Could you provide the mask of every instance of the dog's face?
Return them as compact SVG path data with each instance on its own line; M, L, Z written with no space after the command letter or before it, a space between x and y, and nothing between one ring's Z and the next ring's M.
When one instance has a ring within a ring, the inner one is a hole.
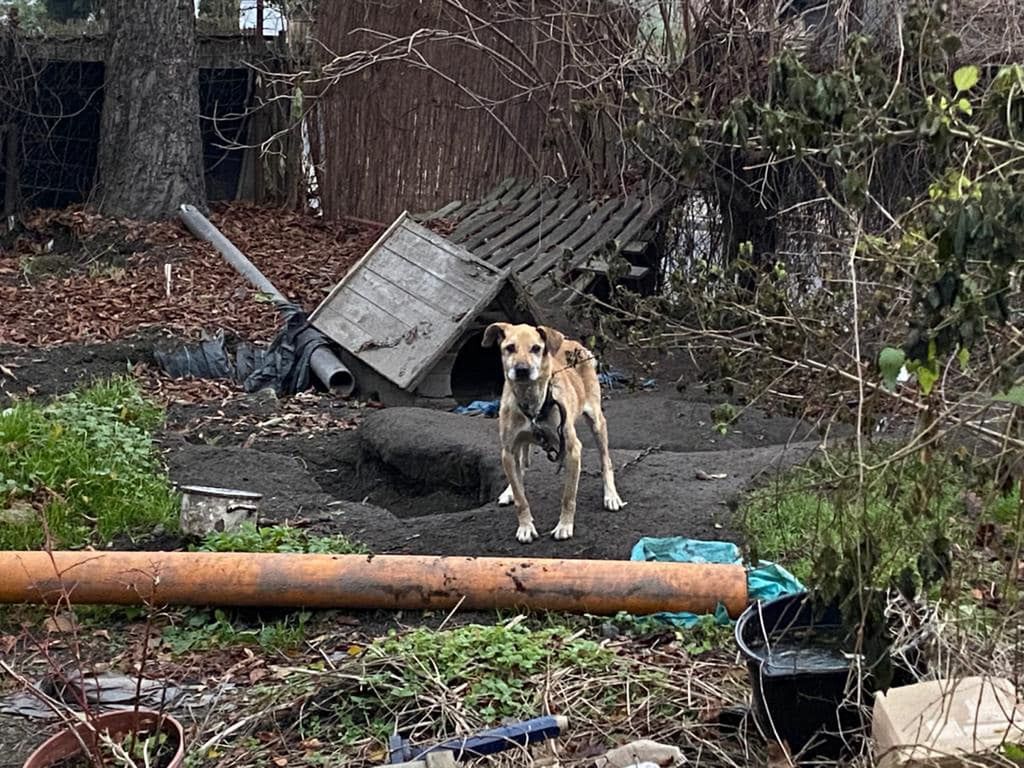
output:
M538 327L524 324L494 323L486 328L481 345L487 347L499 342L501 350L503 369L508 380L515 382L531 382L536 381L549 371L551 358L559 349L564 339L561 333L553 329L542 326Z

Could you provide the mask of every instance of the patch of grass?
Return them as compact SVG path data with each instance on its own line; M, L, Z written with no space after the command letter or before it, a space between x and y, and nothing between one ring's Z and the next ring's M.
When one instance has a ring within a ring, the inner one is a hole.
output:
M910 571L916 575L937 536L956 541L969 533L964 523L962 492L969 479L949 458L935 456L926 464L913 457L866 474L864 487L860 489L853 451L816 460L781 474L772 484L749 493L739 509L739 521L749 543L752 559L772 560L782 565L807 584L824 557L852 552L870 539L879 585L887 584ZM881 464L885 455L884 448L876 447L864 458L869 465Z
M234 531L209 533L196 549L200 551L217 552L317 553L322 554L366 554L370 551L359 543L353 542L343 535L317 536L295 528L284 526L259 527L248 521Z
M440 685L447 689L461 689L463 704L478 712L483 719L497 723L503 718L519 718L531 716L542 709L534 679L551 669L569 667L581 671L606 671L614 664L615 654L598 643L564 627L529 628L525 623L514 620L493 626L469 625L439 632L421 628L405 634L392 633L366 648L367 660L386 659L398 663L393 672L377 677L377 683L387 688L385 703L390 707L399 708Z
M22 401L0 412L0 517L6 521L0 528L0 549L35 549L44 545L44 519L54 547L64 548L106 543L117 535L139 536L150 532L158 525L175 529L178 500L161 468L150 432L163 422L163 410L145 399L133 379L118 377L77 390L46 405Z
M1015 484L1013 490L1009 493L998 495L990 499L986 505L986 511L988 515L994 522L1005 525L1017 525L1021 513L1020 484Z
M243 626L241 622L234 621L224 610L190 612L182 624L165 627L161 635L164 645L174 653L179 654L242 645L256 645L268 652L281 652L296 649L304 643L311 614L304 611L288 615L279 621L254 627Z

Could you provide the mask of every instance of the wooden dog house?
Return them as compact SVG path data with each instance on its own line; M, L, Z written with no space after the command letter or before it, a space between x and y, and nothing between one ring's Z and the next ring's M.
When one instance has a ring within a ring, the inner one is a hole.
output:
M310 323L341 347L343 360L353 372L362 395L394 404L422 398L455 398L463 400L498 397L503 382L498 352L480 347L484 328L493 321L539 323L540 311L510 270L496 268L454 243L414 222L407 213L401 214L310 315Z

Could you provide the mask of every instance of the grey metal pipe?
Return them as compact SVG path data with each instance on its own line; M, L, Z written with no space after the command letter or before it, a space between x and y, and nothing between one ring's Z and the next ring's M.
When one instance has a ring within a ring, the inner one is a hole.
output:
M227 238L201 213L193 205L183 204L180 207L180 217L188 230L199 239L210 243L219 251L233 268L259 290L273 297L275 303L286 303L287 299L278 290L234 244Z
M321 346L314 350L309 361L310 367L316 377L328 388L343 398L349 397L354 393L356 383L353 375L328 346Z
M285 296L261 273L255 265L194 206L182 203L178 214L188 230L196 237L213 245L234 269L260 291L271 296L276 305L281 306L289 303ZM355 390L356 383L353 375L329 347L323 346L314 351L310 359L310 366L315 376L329 389L342 397L350 397Z

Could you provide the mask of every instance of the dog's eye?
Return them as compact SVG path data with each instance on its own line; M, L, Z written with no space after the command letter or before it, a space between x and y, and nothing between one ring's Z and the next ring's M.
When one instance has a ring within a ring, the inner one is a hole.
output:
M541 352L542 348L540 345L536 344L532 346L531 351L534 354L538 354Z
M516 349L515 344L510 344L505 347L507 353L515 353Z

